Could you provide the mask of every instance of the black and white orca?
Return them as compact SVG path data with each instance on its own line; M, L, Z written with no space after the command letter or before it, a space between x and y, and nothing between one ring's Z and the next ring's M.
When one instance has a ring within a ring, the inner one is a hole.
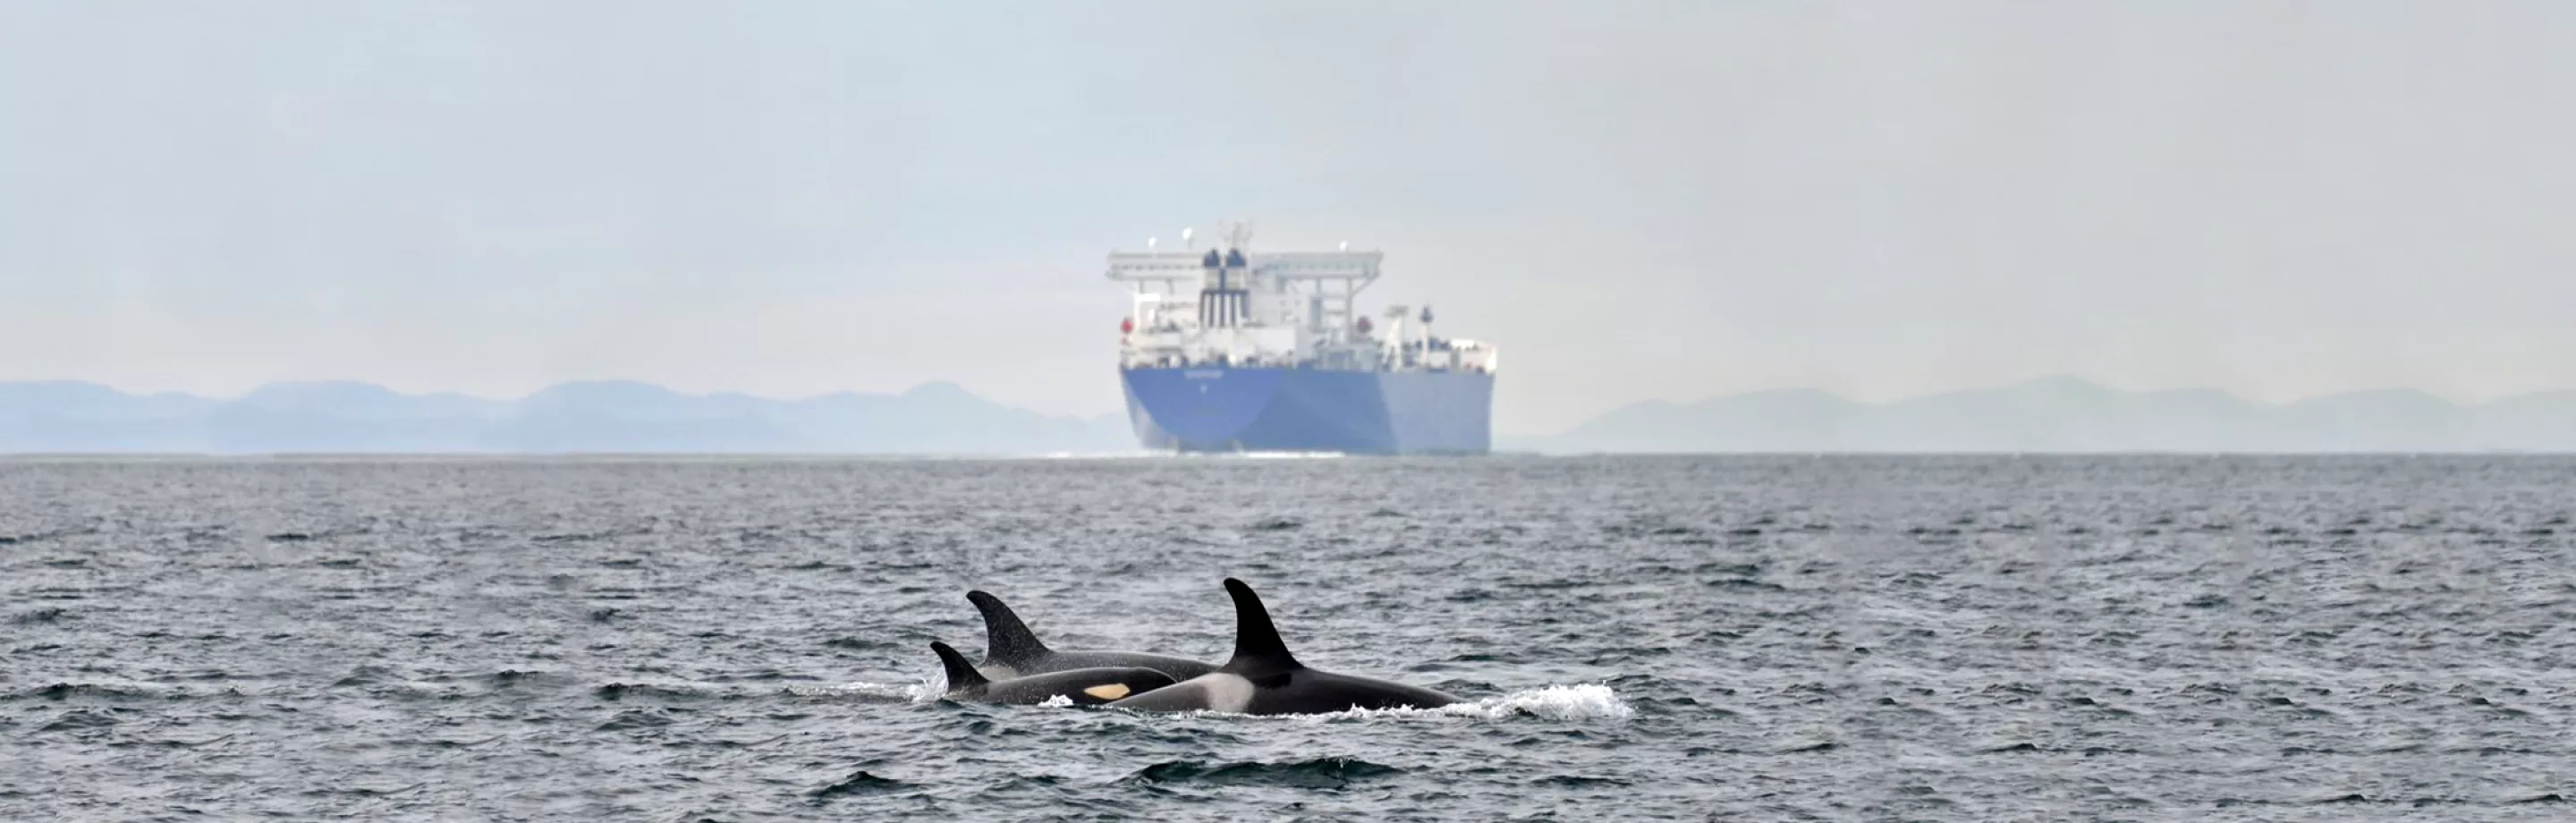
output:
M1180 681L1213 672L1216 666L1198 661L1137 652L1053 650L1044 645L1009 607L992 594L977 589L967 595L985 620L988 642L985 659L974 666L989 679L999 680L1075 669L1108 667L1154 669Z
M1430 689L1306 668L1290 655L1258 596L1243 582L1228 577L1224 582L1237 610L1238 632L1233 657L1213 672L1111 703L1107 707L1166 712L1205 710L1256 715L1329 713L1356 709L1431 708L1461 702L1456 698Z
M1100 705L1174 684L1174 678L1156 670L1143 668L1083 668L996 681L984 677L963 655L944 643L934 641L931 646L942 662L947 680L946 700L1017 705L1039 704L1061 696L1076 705Z

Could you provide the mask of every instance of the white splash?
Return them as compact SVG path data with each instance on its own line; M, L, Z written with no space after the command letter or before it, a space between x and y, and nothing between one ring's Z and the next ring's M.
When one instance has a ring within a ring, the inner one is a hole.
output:
M1619 698L1609 686L1598 684L1549 685L1539 689L1514 692L1498 697L1444 707L1440 711L1455 714L1499 719L1521 714L1552 720L1608 719L1625 720L1634 716L1635 710Z
M1058 708L1074 706L1073 700L1067 695L1056 694L1034 705L1041 707Z
M893 702L906 702L923 703L936 701L946 693L945 683L925 682L905 684L858 682L825 686L789 686L788 691L793 694L813 696L843 696L878 699Z
M1191 717L1219 717L1276 720L1314 724L1359 719L1467 718L1499 721L1525 717L1553 720L1626 720L1635 716L1635 709L1623 701L1607 685L1595 684L1553 685L1438 708L1354 709L1330 713L1260 717L1204 710L1179 713Z

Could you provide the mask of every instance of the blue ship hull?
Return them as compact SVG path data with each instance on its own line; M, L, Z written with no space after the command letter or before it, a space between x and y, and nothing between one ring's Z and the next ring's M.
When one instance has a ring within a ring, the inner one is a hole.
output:
M1484 454L1490 451L1491 374L1471 372L1370 372L1280 368L1125 368L1123 375L1130 420L1145 447L1192 452L1282 451L1366 454Z

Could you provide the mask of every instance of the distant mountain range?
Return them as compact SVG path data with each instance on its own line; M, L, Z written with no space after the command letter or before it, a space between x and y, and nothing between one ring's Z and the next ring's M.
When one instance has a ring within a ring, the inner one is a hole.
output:
M453 394L408 395L363 382L272 383L231 401L168 393L140 396L82 382L0 382L0 453L736 453L977 454L1112 453L1138 450L1124 417L1087 419L1049 416L994 404L949 383L928 383L897 395L845 393L778 401L738 394L691 395L636 381L563 383L518 400L492 400Z
M1655 401L1624 406L1556 436L1509 439L1503 447L1558 453L1689 452L2393 452L2576 451L2576 391L2531 394L2466 407L2414 390L2381 390L2332 395L2278 405L2256 403L2216 390L2124 392L2070 377L2051 377L2003 387L1948 393L1882 404L1864 404L1815 390L1784 390L1719 397L1686 404Z
M993 455L1133 453L1139 449L1124 417L1063 418L999 405L949 383L929 383L899 394L841 393L788 401L733 394L692 395L637 381L564 383L514 401L449 394L410 395L359 382L279 383L230 401L178 394L133 395L82 382L0 382L0 453L769 453ZM1679 404L1654 400L1622 407L1555 436L1498 437L1497 449L1557 453L1823 452L2576 452L2576 391L2535 394L2464 407L2412 390L2356 392L2279 405L2259 404L2214 390L2123 392L2065 376L1872 405L1810 390L1759 392Z

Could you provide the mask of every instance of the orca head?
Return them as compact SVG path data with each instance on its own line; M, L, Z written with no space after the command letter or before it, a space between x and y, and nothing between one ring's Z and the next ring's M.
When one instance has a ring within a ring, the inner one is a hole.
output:
M1250 679L1273 677L1305 668L1288 651L1260 598L1248 585L1238 579L1228 578L1223 582L1232 598L1238 617L1236 645L1232 656L1218 671Z
M1009 607L993 595L981 590L969 591L967 597L979 611L985 621L987 638L986 662L1023 670L1049 653L1047 648Z
M961 653L943 642L932 641L930 645L941 661L946 679L946 694L980 695L992 682L980 673Z

